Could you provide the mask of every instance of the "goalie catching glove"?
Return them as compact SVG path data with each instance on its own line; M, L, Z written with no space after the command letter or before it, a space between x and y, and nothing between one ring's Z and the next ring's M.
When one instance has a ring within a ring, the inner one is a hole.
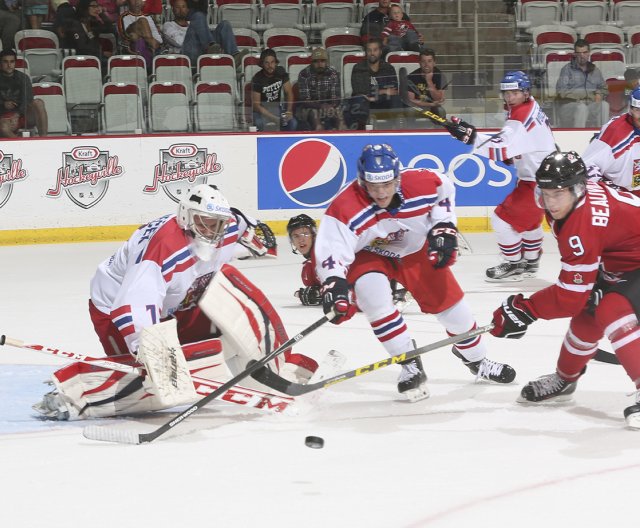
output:
M473 144L477 135L476 128L472 125L454 116L451 118L451 122L444 125L448 132L456 139L466 144Z
M430 231L427 236L428 246L428 258L431 263L436 269L451 266L456 262L458 251L458 232L456 226L450 222L436 224Z
M536 316L532 314L531 310L528 305L529 301L521 294L511 296L503 302L501 307L494 311L492 322L494 326L490 333L495 337L517 339L523 337L527 330L528 326L537 320Z
M356 312L356 307L352 300L351 290L346 279L338 277L330 277L324 282L321 290L323 310L325 314L329 314L333 312L338 315L330 321L335 324L339 324L351 318Z
M321 304L322 300L321 291L319 286L309 286L307 287L303 287L298 290L294 293L294 296L300 299L301 303L306 306L316 306Z

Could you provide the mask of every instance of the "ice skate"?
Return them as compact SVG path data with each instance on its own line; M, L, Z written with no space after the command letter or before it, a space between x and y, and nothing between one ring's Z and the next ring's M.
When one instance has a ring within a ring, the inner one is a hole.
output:
M515 379L516 373L514 369L507 364L500 363L486 358L475 362L467 361L454 345L452 349L453 354L462 360L465 366L467 366L472 373L476 375L476 381L483 380L493 381L499 383L510 383Z
M577 380L572 382L562 379L555 371L554 373L543 376L534 381L530 382L522 388L521 393L517 400L519 403L534 403L546 401L557 402L561 402L570 401L577 387Z
M67 406L57 390L54 390L44 395L42 401L35 404L32 407L35 411L42 415L41 417L47 419L64 421L69 420L70 414Z
M524 277L524 273L527 263L524 259L514 262L510 261L506 261L496 266L487 269L486 272L485 281L490 282L510 282L521 281Z
M410 402L416 402L429 397L429 392L426 385L427 377L424 371L420 357L415 358L401 362L402 370L398 379L398 392L405 395Z
M640 429L640 391L635 392L636 399L636 403L624 409L624 413L625 421L628 427L634 429Z
M538 258L531 260L526 260L526 264L524 270L522 274L523 278L535 278L539 270L539 266L541 255L539 255Z

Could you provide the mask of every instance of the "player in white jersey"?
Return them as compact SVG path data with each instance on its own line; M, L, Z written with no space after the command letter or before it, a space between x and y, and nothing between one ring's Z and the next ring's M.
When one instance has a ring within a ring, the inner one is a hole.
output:
M527 75L520 71L506 73L500 85L507 112L505 125L497 136L492 139L486 134L476 133L475 127L456 118L451 118L459 126L449 132L463 143L478 144L474 152L490 159L514 164L518 180L515 188L494 211L491 221L504 262L486 270L485 280L492 282L517 281L536 275L542 250L543 232L542 225L543 213L534 200L535 172L544 158L556 149L554 138L547 117L530 93L531 84Z
M614 118L604 125L598 134L588 146L582 157L587 167L590 177L602 177L606 180L622 188L640 196L640 88L635 88L629 96L629 112Z
M344 316L332 322L341 323L355 313L350 289L352 285L360 309L368 320L375 335L391 356L414 349L406 324L394 303L389 280L396 279L411 293L422 312L435 314L450 335L462 334L477 326L450 267L457 258L457 233L454 206L454 186L443 174L419 168L400 171L400 161L390 146L378 144L365 147L358 161L358 178L344 188L329 206L318 231L315 248L318 276L323 283L323 308L326 314L334 308ZM512 382L516 372L509 366L486 359L486 348L478 336L457 344L452 351L479 377L502 383ZM425 373L419 357L403 363L397 388L413 402L428 396Z

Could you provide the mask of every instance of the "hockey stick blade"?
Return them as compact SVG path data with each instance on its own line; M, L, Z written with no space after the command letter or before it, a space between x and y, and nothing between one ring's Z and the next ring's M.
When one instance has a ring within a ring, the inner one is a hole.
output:
M330 320L328 316L324 316L288 340L279 347L254 363L250 363L245 370L236 375L218 388L189 407L175 417L153 431L148 433L136 433L132 432L122 433L117 429L106 426L102 427L88 426L83 430L83 434L87 439L121 443L136 444L149 443L171 430L187 418L198 411L210 402L250 375L256 370L264 366L270 361L287 350L324 324ZM331 314L333 319L337 314Z
M270 388L291 396L299 396L320 389L328 387L337 383L375 371L393 364L397 364L433 350L455 344L490 331L494 327L493 323L455 336L400 354L372 363L316 383L300 384L286 380L270 370L266 368L257 369L251 374L254 379Z
M600 362L619 365L620 361L614 353L609 352L602 349L598 348L595 355L593 359Z

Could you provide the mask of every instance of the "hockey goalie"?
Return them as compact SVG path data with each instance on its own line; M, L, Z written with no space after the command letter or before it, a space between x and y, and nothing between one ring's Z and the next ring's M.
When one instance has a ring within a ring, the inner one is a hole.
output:
M262 292L234 267L226 265L214 276L198 305L219 331L219 337L181 345L176 330L176 318L142 329L137 357L127 354L108 357L116 365L131 366L129 372L78 362L70 364L54 372L51 380L55 388L34 405L34 409L45 418L61 420L74 420L135 414L166 409L193 403L219 387L227 380L246 369L248 363L270 353L289 338L278 314ZM281 412L294 402L292 397L273 391L249 377L242 382L242 386L235 386L220 397L222 401L255 408ZM305 384L319 366L314 359L288 350L273 360L268 367L287 379Z

